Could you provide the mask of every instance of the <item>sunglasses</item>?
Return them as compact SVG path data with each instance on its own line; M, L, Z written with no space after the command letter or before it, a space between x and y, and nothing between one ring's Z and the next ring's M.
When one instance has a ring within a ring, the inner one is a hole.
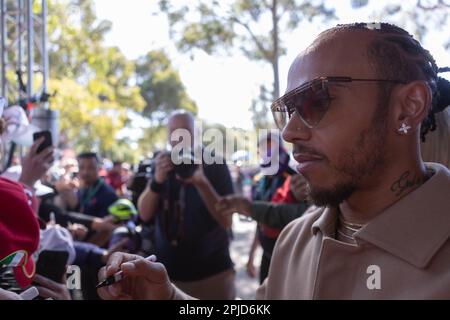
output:
M302 121L308 128L315 128L323 118L329 109L332 99L329 92L329 85L333 83L368 82L405 83L399 80L379 79L366 79L346 77L328 76L323 76L307 82L296 88L274 101L271 106L271 110L273 114L275 122L279 129L283 129L294 113L296 113Z

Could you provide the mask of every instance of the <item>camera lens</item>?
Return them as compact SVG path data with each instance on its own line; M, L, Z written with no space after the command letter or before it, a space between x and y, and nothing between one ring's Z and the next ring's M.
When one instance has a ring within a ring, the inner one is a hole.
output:
M193 153L192 152L190 153L186 153L180 156L179 160L180 164L176 165L175 166L174 171L177 175L183 179L191 178L197 168L197 164L194 163L195 158Z

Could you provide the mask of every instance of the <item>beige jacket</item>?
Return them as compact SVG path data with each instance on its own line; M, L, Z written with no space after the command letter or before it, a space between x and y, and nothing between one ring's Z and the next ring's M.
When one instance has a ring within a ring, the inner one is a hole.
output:
M334 239L335 227L337 217L335 209L313 207L301 218L288 225L279 237L273 255L268 278L258 290L257 299L450 299L450 171L441 165L427 164L437 172L422 186L401 199L374 219L355 234L357 245L345 244Z

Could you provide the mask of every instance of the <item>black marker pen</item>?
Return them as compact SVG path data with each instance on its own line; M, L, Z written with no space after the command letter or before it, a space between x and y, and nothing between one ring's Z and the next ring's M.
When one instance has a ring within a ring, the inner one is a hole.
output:
M123 271L120 271L108 277L103 281L99 283L96 287L96 289L111 285L120 281L124 278ZM154 255L152 255L144 259L152 262L156 262L156 256ZM130 262L132 261L127 261Z

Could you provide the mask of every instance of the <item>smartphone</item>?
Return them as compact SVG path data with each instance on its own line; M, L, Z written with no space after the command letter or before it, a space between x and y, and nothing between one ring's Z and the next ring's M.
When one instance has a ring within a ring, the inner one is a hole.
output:
M43 250L39 255L36 265L36 273L52 280L58 283L62 283L63 277L66 272L66 269L69 255L67 251Z
M44 137L44 140L39 146L36 153L38 154L48 147L52 146L53 142L52 141L52 136L50 131L46 130L46 131L37 132L33 134L33 140L35 141L42 137Z

